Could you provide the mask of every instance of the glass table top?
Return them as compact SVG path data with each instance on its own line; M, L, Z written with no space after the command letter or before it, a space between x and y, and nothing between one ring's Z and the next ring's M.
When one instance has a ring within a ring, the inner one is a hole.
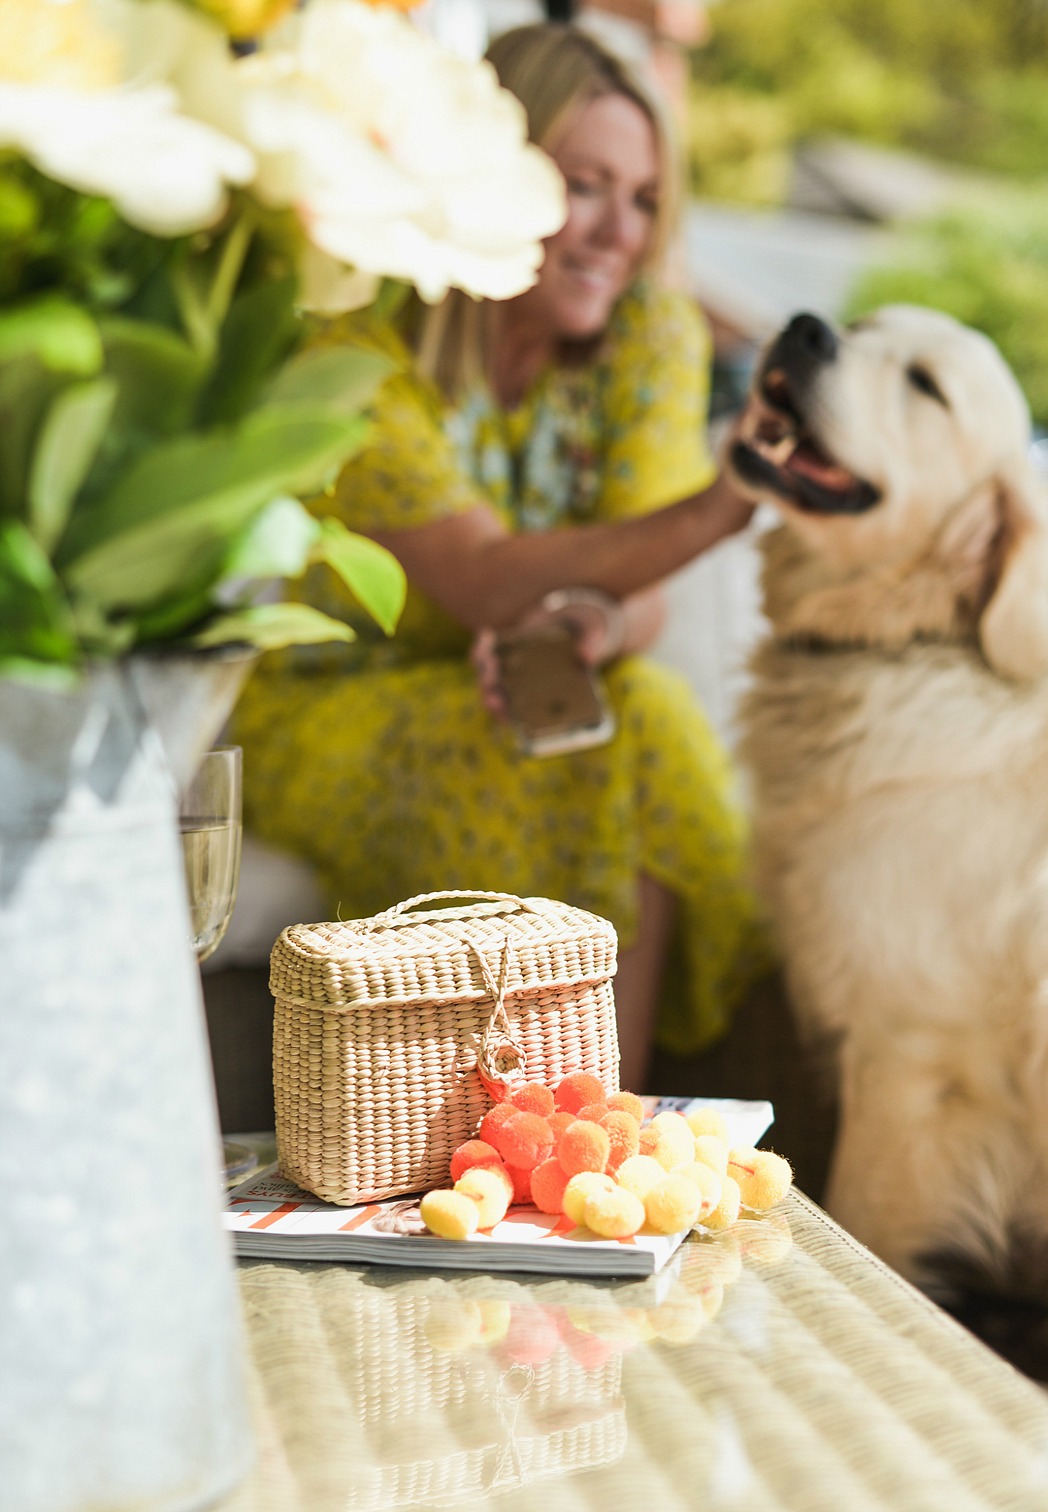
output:
M799 1193L773 1214L686 1244L664 1274L641 1282L590 1282L253 1261L239 1265L257 1442L256 1470L220 1512L381 1512L397 1508L498 1508L502 1512L634 1512L721 1512L929 1512L1048 1508L1048 1397L861 1248Z

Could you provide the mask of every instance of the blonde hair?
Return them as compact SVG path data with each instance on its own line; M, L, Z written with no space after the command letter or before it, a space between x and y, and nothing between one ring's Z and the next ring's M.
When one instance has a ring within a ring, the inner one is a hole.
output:
M679 178L677 156L668 119L658 99L629 64L584 31L564 23L545 23L516 27L493 40L486 54L501 81L524 105L530 140L550 152L572 117L591 101L614 93L634 102L650 121L655 135L660 188L651 241L643 262L644 271L656 271L663 259L679 216ZM439 305L425 308L418 323L418 368L451 399L482 378L487 303L453 289Z

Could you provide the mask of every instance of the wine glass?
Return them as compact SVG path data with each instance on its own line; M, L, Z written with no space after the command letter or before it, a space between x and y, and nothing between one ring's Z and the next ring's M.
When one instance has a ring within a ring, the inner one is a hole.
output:
M217 949L225 934L232 914L238 888L241 849L242 821L241 779L242 755L240 746L221 746L206 752L181 798L179 818L190 912L192 945L200 964ZM223 1149L227 1185L247 1174L255 1163L254 1154L246 1146L225 1141Z

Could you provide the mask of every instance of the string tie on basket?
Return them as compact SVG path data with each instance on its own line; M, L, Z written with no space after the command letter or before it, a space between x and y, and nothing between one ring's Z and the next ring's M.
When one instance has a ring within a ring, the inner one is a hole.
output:
M514 1035L505 1004L509 964L510 944L508 936L504 940L498 979L496 979L486 958L476 946L472 946L486 987L493 1001L493 1008L481 1035L476 1070L485 1089L495 1102L505 1100L512 1084L526 1078L524 1051ZM512 1068L506 1066L507 1051L516 1063Z

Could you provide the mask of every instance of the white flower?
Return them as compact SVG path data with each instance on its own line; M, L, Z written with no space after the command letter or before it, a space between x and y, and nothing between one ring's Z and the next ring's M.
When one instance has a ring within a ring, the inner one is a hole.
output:
M298 302L301 308L321 314L340 314L371 304L379 292L380 280L377 275L350 269L307 242L299 259L298 274L299 279Z
M541 239L559 229L566 209L561 175L544 153L527 143L524 108L498 84L493 68L456 58L392 10L371 8L351 0L312 0L308 8L270 36L262 52L235 65L242 93L243 131L260 164L255 190L271 205L294 205L312 241L330 256L361 271L411 280L426 299L437 300L452 286L486 297L508 297L532 285L542 258Z
M223 55L227 46L221 32L187 13L172 0L4 0L0 8L0 147L22 153L48 176L83 192L110 197L128 222L160 236L175 236L213 224L226 208L226 185L248 183L256 167L250 150L205 122L186 116L157 59L180 57L188 46Z

